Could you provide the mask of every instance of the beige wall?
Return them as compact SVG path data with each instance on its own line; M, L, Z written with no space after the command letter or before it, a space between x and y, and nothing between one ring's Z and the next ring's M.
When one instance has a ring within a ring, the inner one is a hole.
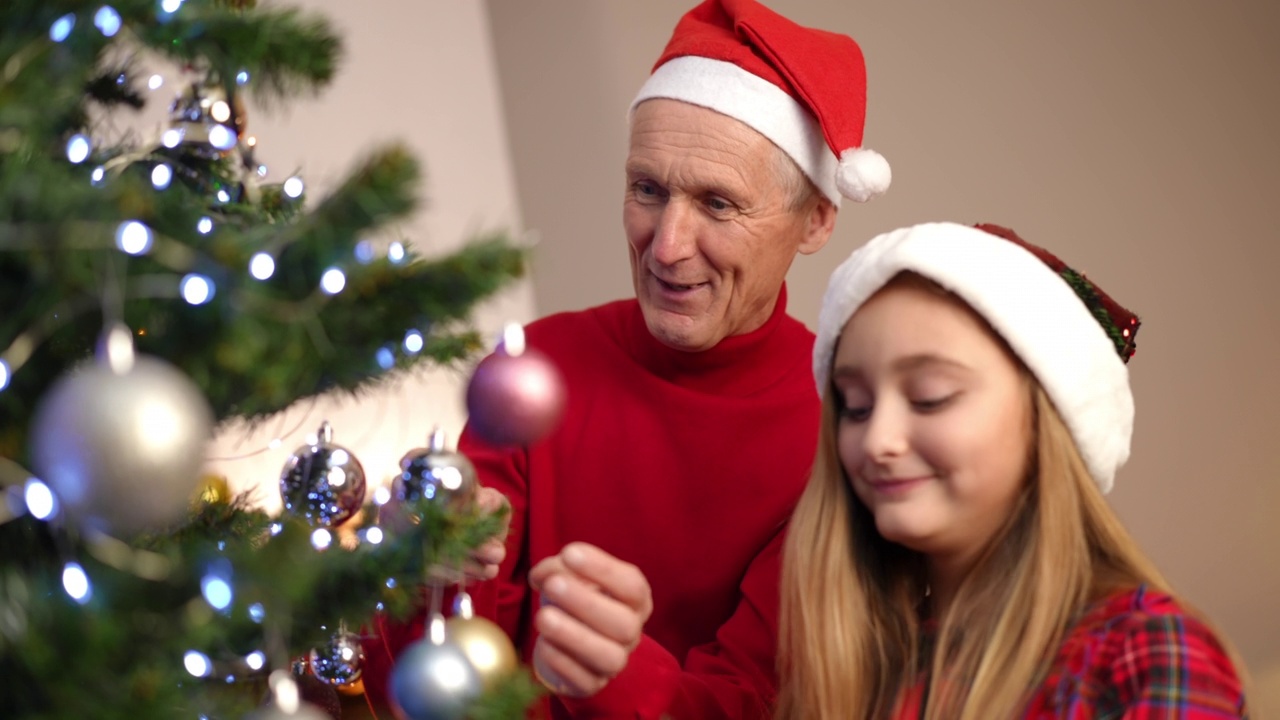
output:
M792 314L813 326L828 272L856 246L881 230L932 219L998 222L1056 250L1141 314L1145 322L1131 370L1139 407L1133 460L1120 475L1113 503L1140 541L1184 594L1217 620L1244 654L1258 681L1258 698L1280 715L1280 486L1280 380L1280 286L1272 278L1280 262L1280 151L1276 119L1280 109L1280 4L1265 0L1146 3L1029 3L1011 0L958 3L776 1L772 5L800 22L853 34L868 56L870 87L866 143L888 157L896 178L889 195L865 207L846 202L836 236L825 251L797 262L790 275ZM690 0L635 2L489 0L488 5L523 219L540 237L533 287L540 312L574 309L631 293L620 223L626 108Z
M281 3L327 16L344 40L345 53L333 85L317 98L304 100L274 113L250 106L249 129L259 140L257 158L269 166L269 179L281 180L297 170L306 179L311 196L318 200L368 151L389 141L404 141L423 164L422 210L381 241L400 238L428 257L448 252L479 231L519 228L520 222L485 9L482 3L401 0L355 3L338 0L288 0ZM414 447L422 447L436 423L445 429L451 446L463 424L465 371L436 370L400 380L355 402L329 399L301 403L251 433L236 427L225 429L211 450L212 469L227 475L236 489L258 487L262 506L274 510L280 506L277 480L286 458L327 418L333 425L336 441L350 448L362 462L371 483L388 483L402 454ZM477 313L478 325L494 340L503 322L529 320L534 314L531 287L526 280ZM404 329L391 329L390 341L403 336ZM278 437L279 447L268 447Z

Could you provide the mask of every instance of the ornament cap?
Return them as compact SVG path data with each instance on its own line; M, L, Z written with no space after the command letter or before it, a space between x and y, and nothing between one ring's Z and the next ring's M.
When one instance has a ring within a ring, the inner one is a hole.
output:
M99 339L96 351L97 359L102 363L113 373L117 375L123 375L129 373L133 368L135 356L132 334L131 330L124 324L120 322L112 322L104 330Z
M434 427L429 439L428 447L432 453L439 453L445 451L445 431L438 425Z
M525 339L522 324L514 322L509 322L504 327L502 335L501 346L502 350L509 356L515 357L523 354L525 347Z
M469 594L464 589L460 589L455 598L454 605L454 612L455 616L467 619L474 617L474 609L472 600Z
M317 432L317 442L323 445L328 445L332 443L333 439L333 432L331 424L325 419Z

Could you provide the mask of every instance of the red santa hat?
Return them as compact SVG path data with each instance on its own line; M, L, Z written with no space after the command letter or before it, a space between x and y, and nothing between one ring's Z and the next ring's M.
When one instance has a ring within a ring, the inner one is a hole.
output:
M901 272L912 272L932 280L961 299L988 322L1039 381L1066 424L1095 482L1104 493L1111 489L1116 472L1128 459L1135 410L1126 364L1133 354L1140 320L1080 272L1075 271L1045 249L1028 243L1009 229L994 225L969 226L950 223L929 223L883 233L852 253L832 274L822 305L814 351L814 372L820 394L828 389L837 340L849 320L870 297Z
M631 107L651 98L669 98L705 107L739 120L759 132L788 154L821 192L838 207L842 196L862 203L884 192L890 184L891 172L887 161L874 151L862 147L866 102L866 72L862 52L855 41L847 36L798 25L753 0L706 0L681 18L669 42Z

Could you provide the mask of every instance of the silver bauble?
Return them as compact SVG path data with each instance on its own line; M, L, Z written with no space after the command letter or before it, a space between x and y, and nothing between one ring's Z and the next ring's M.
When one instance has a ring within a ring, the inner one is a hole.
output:
M449 509L459 509L471 503L476 493L478 483L475 468L465 455L444 449L444 432L437 428L433 433L428 447L414 449L405 454L400 461L400 473L393 482L392 495L397 504L412 506L424 500Z
M483 690L482 678L459 647L447 641L439 643L424 639L411 645L397 658L389 681L388 696L397 715L402 720L457 720L464 717L469 705Z
M134 355L130 330L117 324L103 335L97 359L76 369L56 382L39 403L32 426L32 456L36 472L55 491L69 521L84 528L118 536L162 530L185 519L197 485L213 423L213 414L198 388L177 368L158 358Z
M337 686L345 685L355 682L361 678L363 671L365 656L359 637L353 633L341 630L332 636L326 644L310 651L309 662L312 674L326 684Z
M299 447L285 464L280 480L280 490L286 512L306 520L315 527L331 527L339 525L351 518L362 507L366 490L366 478L362 465L349 450L332 442L332 429L326 421L319 431L316 443Z

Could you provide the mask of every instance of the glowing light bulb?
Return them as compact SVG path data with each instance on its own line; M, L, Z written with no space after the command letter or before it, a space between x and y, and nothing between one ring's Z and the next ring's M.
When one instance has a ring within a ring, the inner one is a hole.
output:
M71 598L81 605L86 604L92 598L92 588L86 573L78 563L68 562L64 567L62 575L62 581L64 589Z
M402 243L397 241L391 243L388 249L388 257L391 262L397 265L405 259L405 251Z
M296 199L301 196L304 190L304 183L297 175L286 180L283 184L282 190L288 197Z
M152 245L152 232L148 226L139 221L131 220L121 223L117 230L116 237L117 248L130 255L138 255L146 253Z
M216 290L215 284L208 276L192 273L183 277L180 283L180 291L183 297L189 304L198 305L207 303L215 296Z
M235 147L237 140L236 135L231 129L224 125L218 124L210 128L208 134L209 143L218 149L224 151L229 150Z
M49 35L50 39L59 43L63 42L70 34L75 25L75 14L69 13L60 17L51 25Z
M166 163L160 163L153 168L151 175L151 182L156 189L162 190L167 188L172 180L173 174L172 168Z
M68 160L75 165L85 161L88 157L91 149L91 145L87 137L82 134L75 134L68 142L66 146L66 152Z
M258 280L265 280L269 278L274 274L275 268L275 262L272 256L265 252L259 252L252 257L250 262L249 269L251 276Z
M322 275L321 282L321 289L327 294L334 295L340 292L344 289L346 281L345 273L340 268L330 268Z
M417 330L411 330L406 333L403 343L406 352L412 354L416 354L422 350L424 346L424 336Z
M110 6L101 6L95 14L94 19L94 23L105 37L112 37L120 30L122 22L119 13Z
M184 666L191 675L195 677L205 677L210 674L212 668L212 664L208 657L204 654L194 650L191 650L184 654Z
M24 487L24 499L28 512L38 520L47 520L57 512L57 500L48 486L38 479L33 477L27 480Z
M202 594L211 607L220 611L225 610L231 605L234 593L229 583L222 578L212 575L208 575L201 579Z

